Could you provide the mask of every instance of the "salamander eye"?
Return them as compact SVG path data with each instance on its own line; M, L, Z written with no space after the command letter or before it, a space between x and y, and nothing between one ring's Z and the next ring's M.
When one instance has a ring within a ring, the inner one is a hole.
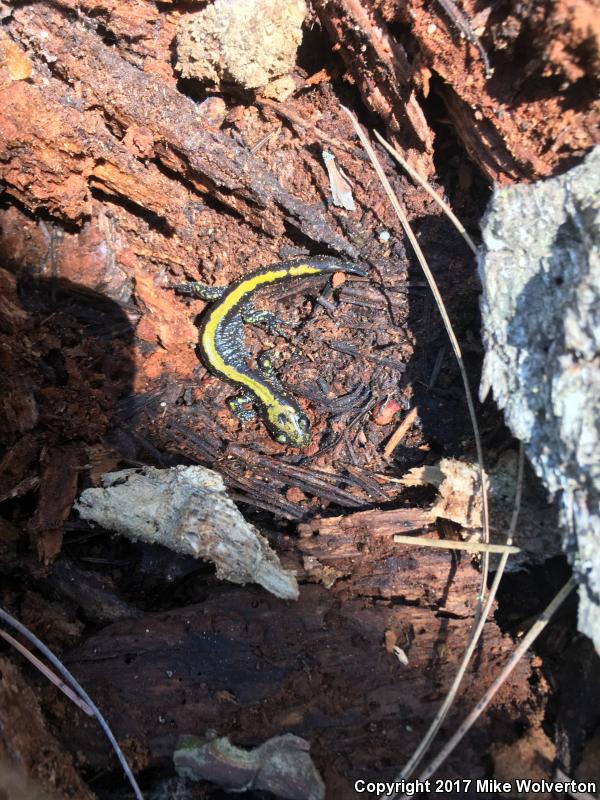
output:
M298 420L298 424L300 428L304 431L306 431L307 430L309 425L308 421L305 417L301 416L300 416Z
M278 413L277 420L280 425L284 425L288 422L286 415L282 413Z

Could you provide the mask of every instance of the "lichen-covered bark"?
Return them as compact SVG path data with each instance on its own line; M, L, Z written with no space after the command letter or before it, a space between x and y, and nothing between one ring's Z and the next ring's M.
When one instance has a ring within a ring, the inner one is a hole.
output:
M483 286L482 309L486 353L482 379L482 396L492 389L495 400L504 411L512 433L524 442L525 452L550 493L558 496L564 535L564 549L572 555L580 586L580 628L591 637L600 653L600 467L598 459L600 444L600 260L600 216L597 209L600 190L600 148L595 148L581 165L557 178L526 187L511 187L496 194L486 216L480 266ZM506 281L506 263L511 264L511 280Z

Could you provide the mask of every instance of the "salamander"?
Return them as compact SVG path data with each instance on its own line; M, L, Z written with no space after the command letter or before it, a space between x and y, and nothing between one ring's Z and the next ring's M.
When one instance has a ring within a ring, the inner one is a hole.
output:
M310 442L310 424L308 418L274 373L268 355L264 354L257 359L258 370L248 366L249 354L244 345L243 323L265 326L270 332L281 333L281 320L270 311L257 311L253 304L253 296L258 290L297 278L340 272L364 276L366 272L354 264L327 256L290 258L247 274L229 286L217 287L191 282L173 287L182 292L194 295L213 302L204 315L201 326L199 342L201 359L212 373L241 389L240 396L229 401L230 408L240 419L249 419L254 413L243 408L251 402L258 408L266 427L275 440L281 444L304 448Z

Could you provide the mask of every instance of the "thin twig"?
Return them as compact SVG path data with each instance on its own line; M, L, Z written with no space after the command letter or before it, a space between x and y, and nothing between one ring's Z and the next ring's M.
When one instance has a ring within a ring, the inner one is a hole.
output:
M413 407L402 421L396 430L392 435L386 445L383 453L385 458L390 458L392 454L414 422L418 413L418 407Z
M0 607L0 619L8 625L20 633L41 652L85 703L89 706L115 752L137 800L144 800L136 780L127 761L108 724L97 707L83 688L69 671L47 646L25 626L6 611Z
M520 643L498 676L475 707L459 727L455 733L425 770L418 776L418 780L423 781L429 779L452 752L490 703L510 674L535 640L543 631L554 614L570 594L577 586L575 579L571 577L541 614ZM399 796L396 794L386 796L391 800ZM400 800L408 800L409 795L403 795Z
M487 53L473 30L469 21L460 11L452 0L437 0L450 19L456 26L465 38L476 47L482 59L484 65L486 78L488 79L492 76L493 72L490 65Z
M411 244L426 278L439 310L449 339L457 361L463 382L466 400L473 430L480 476L480 486L482 502L482 539L484 543L489 544L489 515L487 481L483 463L483 452L475 410L469 382L458 341L455 335L438 288L417 240L410 226L404 209L393 191L368 138L351 112L342 106L349 118L364 147ZM484 613L484 602L489 570L489 553L484 553L482 559L480 587L475 616L467 649L462 659L453 685L431 727L432 735L428 733L402 774L402 778L414 769L413 762L418 763L441 725L438 719L443 719L453 701L472 654L480 637L486 617ZM491 603L487 603L486 608L491 607Z
M342 105L341 107L349 118L372 164L414 250L436 302L459 367L462 379L474 436L481 481L483 542L489 543L489 517L487 480L483 464L483 453L473 399L467 374L459 344L454 332L442 298L436 283L419 244L409 224L405 211L393 190L369 141L352 112ZM489 567L489 554L483 553L480 595L477 599L477 610L476 617L480 615L486 590Z
M477 254L477 248L461 222L455 215L450 207L419 174L419 173L410 166L398 151L391 145L374 129L374 135L382 145L398 162L416 183L422 187L440 207L461 235L473 253Z
M434 539L416 536L411 536L396 534L393 542L437 549L445 549L458 550L473 553L479 553L483 552L509 555L519 553L520 549L518 547L492 543L488 544L474 541L465 541Z
M456 674L443 702L429 728L413 755L400 774L399 779L405 779L412 774L419 764L432 742L444 721L455 698L471 658L479 640L493 603L507 562L509 553L502 553L492 585L482 612L471 632L468 644ZM511 546L514 536L521 507L524 465L524 450L521 442L519 449L514 506L506 542L507 546Z
M350 154L353 152L353 149L340 140L332 138L319 129L315 124L290 109L282 103L265 98L256 98L255 103L264 107L272 109L275 113L292 123L310 131L319 139L329 146Z
M17 640L5 631L0 630L0 636L25 657L32 664L51 682L58 688L76 705L89 716L94 716L91 708L76 694L53 672L39 659Z

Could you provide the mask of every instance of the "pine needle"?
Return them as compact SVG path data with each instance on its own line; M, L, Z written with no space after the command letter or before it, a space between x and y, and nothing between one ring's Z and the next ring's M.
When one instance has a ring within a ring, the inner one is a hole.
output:
M134 792L136 800L144 800L143 796L129 765L108 724L97 707L75 678L45 644L27 628L6 611L0 607L0 619L21 634L40 651L91 710L116 754L126 776Z
M483 541L489 544L489 516L487 480L483 464L483 452L472 394L460 347L435 280L419 244L410 226L406 213L389 182L367 136L363 131L353 113L342 105L342 110L347 114L377 174L406 235L410 242L434 297L456 358L463 382L466 400L473 430L480 475L482 506ZM484 553L482 561L482 570L480 594L477 600L477 617L481 614L482 606L486 588L489 569L489 554Z
M543 631L556 611L578 585L572 576L541 614L515 650L498 676L448 742L422 773L418 776L418 780L425 781L433 775L464 737L490 703L501 687L535 640ZM392 800L399 795L395 794L386 796ZM408 800L409 796L404 794L400 800Z
M374 135L380 143L404 169L416 183L424 189L439 206L464 239L467 244L475 255L478 249L460 221L455 215L450 207L419 174L419 173L410 166L398 151L391 145L374 129Z

